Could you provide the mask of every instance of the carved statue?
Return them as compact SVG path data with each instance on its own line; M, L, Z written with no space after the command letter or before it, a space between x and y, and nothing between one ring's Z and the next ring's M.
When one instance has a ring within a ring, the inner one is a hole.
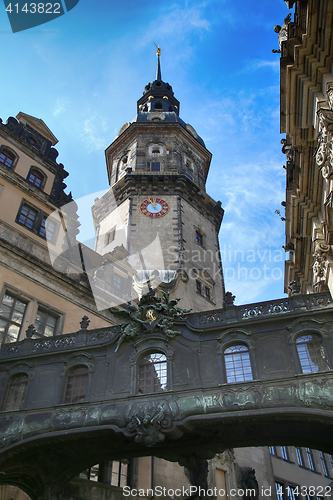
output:
M284 20L284 25L283 23L282 27L279 25L275 25L274 30L278 35L278 43L280 48L279 50L273 49L272 52L275 53L281 53L282 47L282 42L287 40L288 38L288 25L290 22L291 18L291 14L290 12Z
M126 342L132 341L142 333L142 326L145 326L145 334L152 332L160 332L168 339L174 338L180 332L174 327L174 319L184 319L192 310L184 310L176 306L180 299L169 299L169 293L162 291L162 299L155 297L155 293L151 288L148 293L141 298L137 307L133 302L129 302L127 309L120 310L115 308L110 309L113 314L119 317L126 319L127 321L120 324L121 331L121 335L118 341L115 351L117 352L122 344Z
M225 301L227 306L229 306L234 305L235 295L232 294L232 292L228 291L225 294Z
M116 347L115 352L117 352L122 344L133 339L140 334L141 330L141 325L146 322L140 319L141 311L136 307L134 303L130 302L128 304L128 310L119 310L111 307L111 311L114 315L129 319L130 321L127 323L121 323L122 333L119 339Z
M333 139L332 135L333 121L333 112L326 109L318 109L318 145L315 154L316 161L319 167L324 178L328 178L332 175L333 159Z
M322 242L317 242L313 256L313 266L312 264L313 272L313 287L315 292L325 291L328 288L327 283L327 277L329 261L328 260L328 255L330 251L330 246Z

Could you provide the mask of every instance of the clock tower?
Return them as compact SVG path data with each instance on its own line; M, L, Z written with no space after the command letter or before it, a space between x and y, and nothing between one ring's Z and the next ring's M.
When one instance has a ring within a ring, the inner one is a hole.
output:
M122 253L136 272L132 280L130 299L142 295L150 287L158 287L171 292L172 297L181 297L180 307L199 311L222 307L224 300L224 286L218 236L223 214L221 203L214 200L207 194L205 187L212 155L206 148L204 142L191 125L185 123L179 116L180 105L170 85L162 80L160 62L160 50L158 49L156 79L145 87L142 97L137 101L137 114L134 119L124 124L111 144L105 151L110 188L108 192L96 201L92 209L96 233L96 252L110 258L122 248ZM124 277L114 268L113 282L116 287Z

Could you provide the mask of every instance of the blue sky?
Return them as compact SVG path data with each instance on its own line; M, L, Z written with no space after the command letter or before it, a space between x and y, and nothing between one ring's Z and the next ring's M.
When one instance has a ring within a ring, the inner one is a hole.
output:
M144 86L155 78L156 60L154 41L162 48L162 78L173 86L176 98L181 101L180 116L195 128L213 155L206 191L217 200L221 200L225 213L220 234L226 288L236 295L236 304L266 300L283 297L284 245L284 224L274 210L284 211L281 203L285 198L285 157L281 152L279 125L279 55L270 51L278 47L274 24L281 24L289 12L283 0L239 0L232 2L225 0L190 1L114 0L80 0L79 4L65 15L44 25L13 34L4 7L0 7L0 41L2 49L1 108L0 116L4 121L21 111L43 119L58 139L59 160L70 174L66 181L75 199L96 193L108 187L104 151L124 124L136 115L136 100L141 97ZM82 229L81 240L86 241L91 235L91 226L84 227L89 214L80 214Z

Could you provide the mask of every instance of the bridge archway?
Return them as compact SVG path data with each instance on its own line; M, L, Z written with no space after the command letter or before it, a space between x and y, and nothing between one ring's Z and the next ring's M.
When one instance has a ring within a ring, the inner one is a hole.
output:
M99 330L82 330L73 334L42 340L29 339L0 348L0 362L2 370L1 401L6 401L8 386L14 373L27 373L28 381L22 409L7 408L0 413L0 483L16 485L29 494L33 500L48 499L74 476L91 465L104 461L151 455L186 464L196 459L208 459L227 448L272 445L293 445L310 447L331 453L333 446L333 371L332 304L329 294L318 294L244 307L231 306L223 310L190 315L187 319L177 319L169 337L162 329L143 333L117 347L124 333L119 327ZM158 391L145 394L136 390L137 368L141 353L162 352L168 363L168 383ZM229 382L223 354L231 345L246 345L252 365L252 376ZM309 348L309 363L315 371L302 372L302 366L296 356L297 340L311 331L321 336L311 338L323 345L326 363L318 365ZM68 402L64 393L65 379L73 367L87 365L89 383L79 399Z

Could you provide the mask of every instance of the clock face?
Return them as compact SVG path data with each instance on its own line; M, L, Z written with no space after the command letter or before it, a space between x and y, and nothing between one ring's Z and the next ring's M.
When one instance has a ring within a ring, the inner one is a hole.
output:
M168 213L169 207L167 202L160 198L151 197L146 199L141 203L140 208L141 213L145 216L151 218L157 218L162 217Z

